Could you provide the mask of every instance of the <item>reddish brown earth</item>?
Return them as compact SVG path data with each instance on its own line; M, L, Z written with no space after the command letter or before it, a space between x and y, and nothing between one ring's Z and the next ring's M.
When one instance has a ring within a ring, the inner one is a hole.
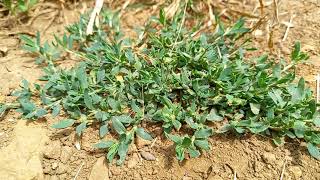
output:
M246 135L242 136L231 134L216 136L210 139L212 150L204 153L200 158L189 159L181 163L176 161L173 144L161 136L162 128L154 126L149 128L157 139L153 142L148 142L138 139L132 146L124 166L108 165L104 164L104 152L95 150L91 145L99 141L97 129L89 127L80 141L81 150L75 149L75 132L71 129L57 131L49 127L59 119L47 119L47 121L27 123L19 119L19 115L14 112L10 112L0 123L0 179L46 179L50 180L67 179L126 179L181 179L185 180L198 179L210 179L214 180L225 179L257 179L280 179L283 172L283 179L320 179L320 162L310 157L304 144L297 141L291 141L280 147L275 147L267 137ZM45 39L50 39L53 33L62 34L64 25L77 21L80 12L92 6L92 1L66 2L64 11L58 3L53 1L50 5L44 3L38 10L52 9L52 13L46 13L35 17L34 21L29 27L22 23L12 24L5 15L0 13L0 102L9 102L13 100L9 93L19 86L20 81L24 78L34 83L41 74L41 68L35 65L31 56L20 49L21 44L18 37L19 32L28 33L33 33L37 30L43 32L51 18L55 13L59 12L43 35ZM291 47L296 40L301 40L304 50L310 53L310 60L305 64L299 65L298 70L299 75L303 76L314 90L314 76L319 72L320 60L320 2L316 0L289 0L278 3L279 23L270 28L266 22L253 33L253 46L260 48L259 52L251 54L268 53L276 57L289 57ZM260 15L260 9L256 8L259 4L257 0L234 1L218 1L214 3L220 7L214 7L221 12L225 12L224 16L239 17L239 11L260 17L266 15L270 23L277 23L273 19L273 8L269 1L265 1L264 15ZM156 4L136 8L129 6L123 12L122 21L127 32L131 33L134 26L143 24L152 12L157 13ZM288 33L288 37L282 41L287 27L285 25L293 14L292 26ZM74 60L67 59L64 63L75 64ZM257 22L252 18L248 18L248 23L250 27L250 21ZM123 4L119 2L112 6L120 6ZM267 38L273 31L273 38ZM230 11L237 8L238 12ZM131 1L132 4L139 1Z

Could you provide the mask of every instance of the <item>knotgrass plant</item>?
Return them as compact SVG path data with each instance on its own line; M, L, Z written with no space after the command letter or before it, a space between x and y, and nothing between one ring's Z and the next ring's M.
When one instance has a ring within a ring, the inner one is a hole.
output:
M289 64L282 60L276 61L265 55L251 59L245 58L245 52L250 50L243 35L249 31L244 25L244 20L240 19L231 27L225 28L218 18L215 32L204 33L199 37L193 37L198 28L186 28L181 21L185 14L179 13L170 20L166 19L164 11L160 11L159 18L151 18L145 27L141 28L136 39L123 36L116 13L103 10L101 26L95 28L93 35L88 36L84 33L88 18L82 16L79 22L66 28L68 32L61 38L55 36L55 40L51 45L47 42L41 45L39 33L35 40L26 36L20 37L24 42L24 49L39 55L35 62L48 65L44 68L44 76L40 78L45 84L34 84L34 88L24 79L22 89L14 93L18 103L14 106L10 104L2 105L1 113L10 108L18 108L24 119L35 120L49 113L54 117L64 112L69 117L51 126L55 128L75 128L76 134L80 137L87 127L98 123L101 140L107 133L117 133L118 140L103 140L95 145L96 148L103 148L107 150L107 159L111 162L116 156L120 165L124 161L130 145L136 136L149 140L154 139L148 132L148 124L152 122L162 126L164 135L175 143L176 157L181 161L187 156L198 157L202 150L210 150L209 137L216 133L224 133L231 131L242 134L247 133L268 135L274 139L275 144L280 145L284 143L284 137L306 141L310 154L320 160L318 145L320 141L319 131L320 121L316 102L310 89L306 87L304 79L295 81L295 65L307 59L307 55L300 51L300 44L296 42ZM70 69L63 69L56 65L56 60L60 59L62 53L71 53L83 60ZM36 105L32 97L39 97L42 105ZM147 129L143 128L141 124L147 124Z

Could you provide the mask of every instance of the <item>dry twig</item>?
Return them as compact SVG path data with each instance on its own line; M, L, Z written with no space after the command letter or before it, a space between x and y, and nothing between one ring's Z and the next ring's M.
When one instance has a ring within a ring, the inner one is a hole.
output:
M72 179L75 180L76 180L80 172L80 171L82 168L84 164L84 163L83 161L79 168L74 178Z
M286 25L287 27L283 38L282 41L285 41L288 35L290 28L294 27L293 23L293 19L295 16L296 15L292 15L290 18L289 22L283 22L282 24Z
M280 180L283 180L285 170L287 159L285 159L282 170L280 178Z

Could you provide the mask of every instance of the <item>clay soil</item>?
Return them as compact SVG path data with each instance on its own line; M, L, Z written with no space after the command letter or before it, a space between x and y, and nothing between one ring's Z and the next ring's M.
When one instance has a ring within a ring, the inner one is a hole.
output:
M71 129L59 130L51 129L51 125L59 120L49 117L45 120L37 122L27 122L20 119L17 113L10 111L0 122L0 179L44 179L48 180L81 179L181 179L186 180L199 179L209 179L213 180L226 179L300 179L320 179L320 162L310 157L303 142L295 141L288 141L284 146L276 147L269 138L257 135L249 135L241 136L234 134L215 136L210 139L212 150L205 152L199 158L187 160L181 163L176 160L173 143L169 142L161 135L162 129L156 126L148 128L157 140L152 144L139 139L131 147L126 161L122 167L114 164L106 165L102 161L106 152L95 150L91 145L99 141L98 133L96 128L88 128L79 142L82 150L78 150L75 146L75 132ZM274 8L271 1L263 0L265 7L262 15L259 7L259 0L235 1L216 1L216 9L223 12L222 16L227 16L234 20L245 12L260 17L267 15L268 22L265 22L251 34L252 44L260 50L248 56L252 56L263 53L268 53L275 57L289 58L291 49L295 41L299 40L303 46L303 50L309 52L310 58L307 63L299 65L298 74L304 77L310 86L315 89L314 76L319 73L320 61L320 0L287 0L278 2L278 20L274 18ZM42 32L44 40L52 38L52 33L63 34L64 26L78 20L80 13L84 12L93 6L93 1L68 2L46 1L40 3L27 18L23 18L20 22L11 21L4 10L0 10L0 102L10 102L15 99L10 95L13 90L18 88L21 80L26 79L30 82L36 82L42 72L40 67L34 64L34 58L20 49L19 33L34 35L36 31ZM142 25L149 15L156 13L155 9L157 2L153 3L138 0L129 2L133 4L147 4L142 6L129 6L124 11L121 20L126 31L130 34L136 25ZM252 25L258 20L248 16L248 26ZM77 63L73 60L65 59L64 65ZM115 1L111 7L121 7L122 3ZM283 39L288 25L292 25L287 34L287 38ZM147 158L143 157L143 153L149 153Z

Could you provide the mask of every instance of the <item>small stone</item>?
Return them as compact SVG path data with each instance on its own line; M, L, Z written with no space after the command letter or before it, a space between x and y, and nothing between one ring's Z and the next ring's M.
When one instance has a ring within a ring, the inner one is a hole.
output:
M69 160L72 155L72 148L68 146L63 146L61 151L61 155L60 158L61 162L65 163Z
M148 161L155 161L156 159L156 157L152 154L148 152L142 151L141 150L140 154L142 157L143 158Z
M138 136L137 135L136 141L136 145L138 149L140 149L151 144L152 142L153 141L146 140Z
M45 146L44 153L43 151L43 156L48 159L59 159L61 152L61 148L60 141L54 141L50 143L50 145Z
M273 150L272 146L266 146L265 149L267 152L271 152Z
M91 171L89 178L89 180L109 180L109 176L108 169L107 165L105 161L105 157L102 157L98 159L94 165Z
M266 163L271 164L275 162L276 160L276 156L274 154L267 152L263 154L262 158Z
M128 161L127 167L131 169L132 168L136 167L139 162L139 158L137 154L138 153L134 153L130 159Z
M263 35L263 31L258 29L254 31L254 36L262 36Z
M289 167L289 171L292 173L295 178L296 179L300 179L300 178L302 175L302 169L301 171L300 167L296 166L291 166L293 167Z
M58 165L58 164L59 163L55 162L51 164L53 165L50 167L54 170L57 169Z

